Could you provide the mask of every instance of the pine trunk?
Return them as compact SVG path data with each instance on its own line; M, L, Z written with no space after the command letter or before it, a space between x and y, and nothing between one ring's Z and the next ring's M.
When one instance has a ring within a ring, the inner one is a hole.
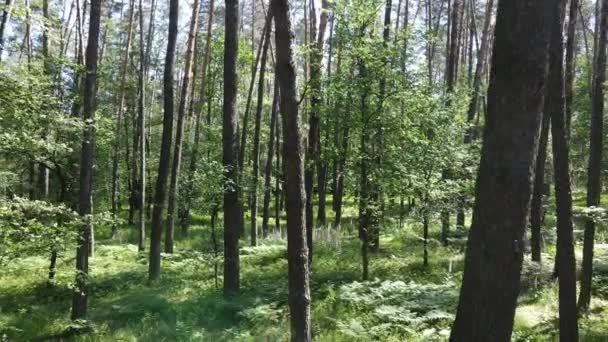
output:
M541 122L548 67L548 52L551 22L557 14L557 3L549 0L510 0L499 2L491 77L488 95L488 110L477 182L472 224L467 243L464 271L459 303L450 340L455 341L510 341L520 285L520 275L524 253L523 236L528 218Z

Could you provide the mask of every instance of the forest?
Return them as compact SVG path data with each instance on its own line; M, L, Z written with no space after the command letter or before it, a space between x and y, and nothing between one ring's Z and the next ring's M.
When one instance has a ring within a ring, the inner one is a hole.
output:
M603 159L606 74L608 41L608 0L0 0L0 341L448 341L455 342L608 341L608 160Z

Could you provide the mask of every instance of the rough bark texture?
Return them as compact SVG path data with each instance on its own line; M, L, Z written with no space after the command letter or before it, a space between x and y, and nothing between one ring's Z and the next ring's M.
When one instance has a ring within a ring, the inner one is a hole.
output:
M159 278L160 273L162 226L162 217L166 203L167 187L167 180L169 175L173 125L174 109L174 68L178 20L178 16L179 0L170 0L169 9L169 20L167 49L165 59L163 86L164 96L164 107L162 137L157 180L154 198L154 205L151 223L151 237L149 271L149 280L153 281Z
M284 133L283 154L283 160L285 167L286 208L287 214L289 296L290 321L291 329L291 341L304 342L312 341L311 328L308 253L306 238L306 231L304 175L304 146L301 133L300 115L298 108L294 51L292 45L294 37L289 11L289 2L285 0L272 0L272 11L275 18L276 31L275 35L276 43L276 67L277 75L280 85L280 107Z
M178 109L178 114L173 157L173 163L171 171L168 206L165 241L165 253L173 253L174 230L176 218L177 199L179 195L179 180L182 158L183 143L186 109L192 76L192 70L194 46L197 34L199 11L199 0L194 0L192 7L192 14L185 58L184 75Z
M92 192L93 170L95 155L95 117L98 47L100 26L101 8L101 0L92 0L90 8L89 30L86 54L86 73L83 96L83 118L87 124L84 129L81 153L79 203L79 215L85 219L85 223L80 229L76 257L76 285L73 293L71 318L75 320L85 318L87 313L88 291L88 262L91 232L90 216L92 212Z
M599 34L594 72L592 106L590 136L590 153L588 163L587 188L586 203L587 207L596 207L600 205L601 185L601 170L603 146L604 83L606 79L605 73L606 67L606 44L608 24L608 0L602 0ZM586 311L589 307L591 296L591 288L593 269L593 255L595 232L595 222L588 220L585 224L581 280L579 300L578 304L581 311Z
M544 115L550 115L551 119L555 188L556 211L557 221L557 246L558 252L556 257L559 277L559 321L560 341L578 341L577 311L576 304L576 271L573 234L571 185L570 178L568 142L566 124L564 74L564 57L563 53L564 47L562 31L565 13L565 0L558 0L559 12L552 21L551 28L552 29L550 47L548 86L545 101L545 108Z
M523 236L528 216L541 122L543 101L546 85L550 20L556 14L557 4L549 0L499 0L492 68L488 98L488 109L480 165L476 187L476 193L472 224L468 239L463 280L457 312L451 335L451 341L510 341L516 305L524 250Z
M236 66L238 54L239 18L239 0L226 0L225 23L224 64L223 74L224 80L223 125L222 135L223 143L223 159L225 183L224 197L224 296L230 297L239 293L239 263L238 240L241 229L240 224L241 209L239 204L238 171L238 137L237 133L238 117L236 110L237 98L238 78Z

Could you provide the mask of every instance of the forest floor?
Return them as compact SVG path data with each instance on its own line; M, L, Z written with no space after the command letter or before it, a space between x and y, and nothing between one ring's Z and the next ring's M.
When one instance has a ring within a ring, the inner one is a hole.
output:
M163 255L161 280L150 287L147 283L147 253L137 253L134 229L124 227L116 240L109 239L109 228L99 227L95 256L90 261L91 295L87 322L70 322L71 287L74 277L74 259L71 251L60 258L56 280L51 284L47 283L48 259L43 256L20 259L0 270L0 341L19 341L71 339L78 332L74 339L90 341L287 341L289 329L287 317L287 266L285 242L277 232L256 247L248 247L248 239L241 240L241 295L231 300L224 300L221 293L221 257L214 258L208 217L198 217L187 238L177 238L175 255ZM439 227L433 226L428 268L423 266L421 228L415 220L407 221L404 229L396 229L397 224L388 222L383 235L380 252L370 257L370 281L361 283L360 246L353 226L345 223L342 230L316 229L315 252L311 278L313 333L316 341L420 341L447 340L457 301L462 268L462 241L456 239L451 247L442 247L438 241ZM522 274L522 289L515 321L513 341L554 341L556 336L557 286L551 278L553 247L547 244L542 267L532 264L527 255ZM581 341L608 341L608 244L597 243L594 290L591 312L580 320ZM215 279L215 264L220 275ZM580 249L576 255L580 263Z

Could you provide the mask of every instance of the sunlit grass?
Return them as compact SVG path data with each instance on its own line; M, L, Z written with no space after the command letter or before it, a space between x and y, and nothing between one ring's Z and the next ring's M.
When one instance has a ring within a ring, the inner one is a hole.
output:
M241 241L241 295L231 300L222 299L221 258L214 260L209 216L195 216L187 238L177 235L175 255L163 255L161 280L151 285L147 281L147 252L139 253L135 244L137 235L133 228L122 227L117 241L109 240L109 227L97 227L97 251L91 262L91 298L87 325L94 331L74 337L84 341L236 341L283 341L288 339L287 282L286 244L278 231L255 247L249 247L249 233ZM390 224L383 228L380 251L370 257L370 282L359 286L361 279L360 243L356 236L356 227L343 223L340 229L315 228L316 245L311 280L313 332L317 341L366 341L372 339L387 341L419 341L446 340L455 308L463 264L461 243L456 239L451 247L445 248L439 242L439 226L432 225L428 268L422 265L421 225L412 217L401 230ZM64 338L74 333L69 317L74 266L72 252L61 257L55 282L47 284L48 264L46 255L21 259L0 270L0 334L11 340L26 340ZM556 333L557 296L556 285L551 278L553 247L548 243L543 265L540 269L526 260L522 274L522 293L515 321L514 341L552 341ZM594 297L591 313L580 321L582 341L604 341L608 339L608 248L598 243ZM216 229L219 249L222 245L221 216ZM216 264L218 268L217 288L214 269Z

